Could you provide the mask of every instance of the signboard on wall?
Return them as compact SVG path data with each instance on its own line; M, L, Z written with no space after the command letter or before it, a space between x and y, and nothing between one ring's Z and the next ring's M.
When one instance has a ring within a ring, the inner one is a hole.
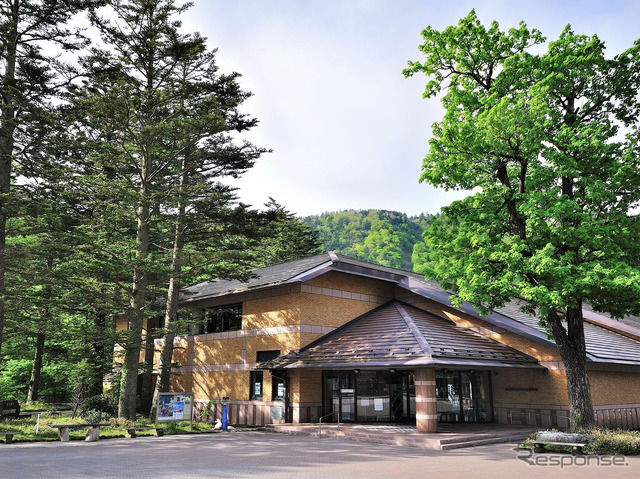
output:
M157 419L158 422L166 422L186 420L192 420L193 412L193 405L194 393L159 393L159 399Z

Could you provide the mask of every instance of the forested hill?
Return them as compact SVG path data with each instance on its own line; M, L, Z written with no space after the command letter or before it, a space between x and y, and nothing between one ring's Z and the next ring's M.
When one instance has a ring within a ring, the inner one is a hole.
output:
M301 218L302 222L314 228L317 232L324 251L333 251L381 265L420 272L426 252L426 246L421 233L431 224L433 216L424 214L414 217L409 217L404 213L382 210L349 210Z

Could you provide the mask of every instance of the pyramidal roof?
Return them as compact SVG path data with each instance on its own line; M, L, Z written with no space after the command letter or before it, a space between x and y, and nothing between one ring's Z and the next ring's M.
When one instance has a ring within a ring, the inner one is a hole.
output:
M429 365L440 365L474 367L534 367L538 364L535 359L498 342L456 325L452 322L397 300L393 300L353 320L295 353L277 359L262 366L270 368L332 368L395 367Z

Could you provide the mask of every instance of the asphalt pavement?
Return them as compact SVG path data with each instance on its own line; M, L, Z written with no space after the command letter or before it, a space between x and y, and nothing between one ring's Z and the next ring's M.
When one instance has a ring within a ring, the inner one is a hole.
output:
M640 457L606 456L573 456L566 454L534 454L527 450L518 450L515 444L497 444L447 451L438 451L374 444L327 438L319 438L259 432L226 432L228 433L153 437L140 437L133 439L104 439L91 443L82 441L39 443L0 444L0 479L75 479L79 478L122 479L196 479L216 478L287 479L324 478L331 479L350 478L474 478L509 479L561 477L586 479L607 477L620 478L640 478Z

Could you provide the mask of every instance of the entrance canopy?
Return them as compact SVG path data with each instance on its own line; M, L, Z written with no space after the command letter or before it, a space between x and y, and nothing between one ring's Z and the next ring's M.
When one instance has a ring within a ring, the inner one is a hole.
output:
M317 368L322 369L375 368L397 367L412 368L417 366L480 367L492 368L499 367L541 367L534 358L470 330L459 327L454 323L395 299L349 322L298 351L261 364L259 368L272 369Z

